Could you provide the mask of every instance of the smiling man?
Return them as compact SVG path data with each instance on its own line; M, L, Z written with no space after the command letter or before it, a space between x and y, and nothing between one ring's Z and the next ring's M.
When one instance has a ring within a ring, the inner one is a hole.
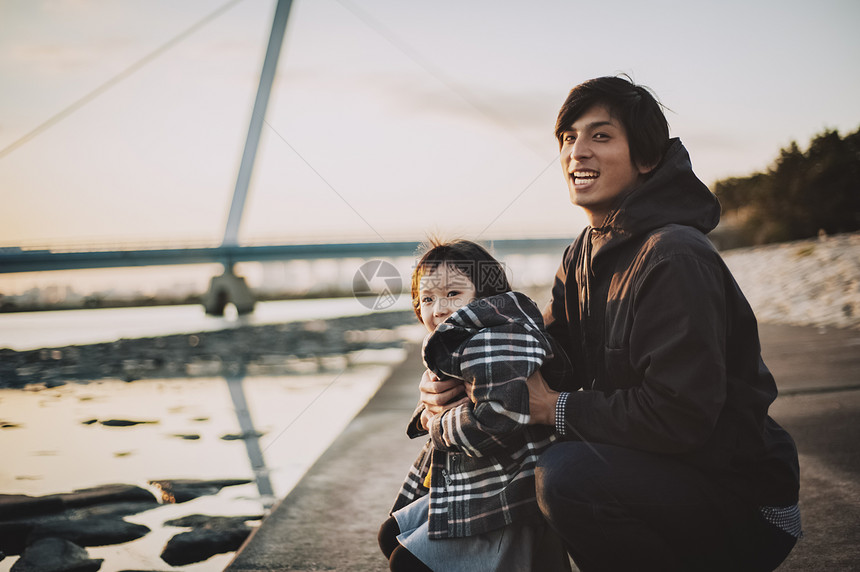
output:
M719 222L719 201L693 173L688 153L678 139L671 139L661 106L648 90L618 76L587 81L573 89L559 112L556 131L571 202L584 210L591 224L565 252L545 315L548 330L567 351L578 373L563 392L553 390L535 376L529 383L532 422L554 425L564 441L551 447L540 459L536 474L540 507L583 572L612 571L774 570L785 558L800 535L798 457L791 437L766 414L777 393L775 382L762 361L755 316L724 263L705 235Z
M564 253L544 316L548 331L567 353L576 371L562 386L551 388L537 374L528 379L531 423L553 425L561 440L542 454L535 473L539 507L582 571L767 571L775 569L790 552L800 534L798 457L792 438L766 414L777 393L775 382L762 360L755 316L721 257L706 237L720 219L719 201L694 174L687 151L678 139L671 139L663 110L650 91L622 77L601 77L574 87L561 108L555 130L571 201L583 209L591 223ZM433 415L446 415L444 404L461 391L454 383L425 376L421 384L422 402Z

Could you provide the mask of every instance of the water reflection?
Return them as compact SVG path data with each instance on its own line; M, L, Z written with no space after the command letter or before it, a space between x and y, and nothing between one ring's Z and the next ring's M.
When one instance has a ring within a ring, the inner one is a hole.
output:
M249 460L264 509L269 510L275 501L275 494L260 444L260 434L256 429L247 402L243 385L247 368L244 360L238 364L238 370L235 375L230 375L225 377Z
M377 389L391 366L405 357L403 349L367 350L352 359L348 370L295 373L291 375L257 375L249 364L210 378L142 379L129 383L113 379L67 384L56 387L32 386L25 389L0 389L0 449L4 455L0 476L0 493L38 496L113 483L145 485L148 481L162 479L255 479L249 484L223 488L218 494L200 497L185 503L164 505L126 518L130 522L147 526L153 530L141 539L126 544L87 548L92 558L105 558L104 570L139 569L180 570L166 565L158 556L168 540L183 529L163 524L168 520L195 514L222 516L258 514L286 494ZM219 555L200 563L180 568L187 572L213 572L223 569L231 555ZM122 427L90 420L143 420L151 422ZM9 572L17 557L9 556L0 563L0 572ZM244 435L243 445L223 438L227 435Z

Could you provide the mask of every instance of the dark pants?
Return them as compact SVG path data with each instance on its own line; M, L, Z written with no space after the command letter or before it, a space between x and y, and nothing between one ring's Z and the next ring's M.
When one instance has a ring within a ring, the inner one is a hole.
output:
M783 562L797 540L764 520L756 507L747 506L730 493L721 489L697 469L668 457L612 446L563 441L552 446L542 455L536 470L538 499L542 512L564 541L570 554L582 572L612 571L771 571Z

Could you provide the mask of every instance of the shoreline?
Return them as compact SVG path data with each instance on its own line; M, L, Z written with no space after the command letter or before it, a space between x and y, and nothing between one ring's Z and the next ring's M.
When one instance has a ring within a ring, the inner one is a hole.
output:
M245 375L288 376L324 371L332 361L349 364L358 351L401 347L410 336L408 328L416 323L412 310L401 310L323 319L291 321L279 324L243 325L226 329L160 336L125 339L108 342L24 350L0 349L0 387L17 389L36 384L54 387L71 382L85 382L114 379L130 382L143 378L176 379Z

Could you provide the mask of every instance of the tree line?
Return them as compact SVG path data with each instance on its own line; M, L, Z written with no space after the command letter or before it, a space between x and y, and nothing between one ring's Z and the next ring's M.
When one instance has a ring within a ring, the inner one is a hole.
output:
M723 179L714 184L714 192L720 200L726 225L732 228L732 246L753 245L814 237L822 231L829 235L860 230L860 127L858 130L843 137L835 130L826 130L813 138L808 149L803 152L795 142L782 149L777 159L767 170L744 177Z

